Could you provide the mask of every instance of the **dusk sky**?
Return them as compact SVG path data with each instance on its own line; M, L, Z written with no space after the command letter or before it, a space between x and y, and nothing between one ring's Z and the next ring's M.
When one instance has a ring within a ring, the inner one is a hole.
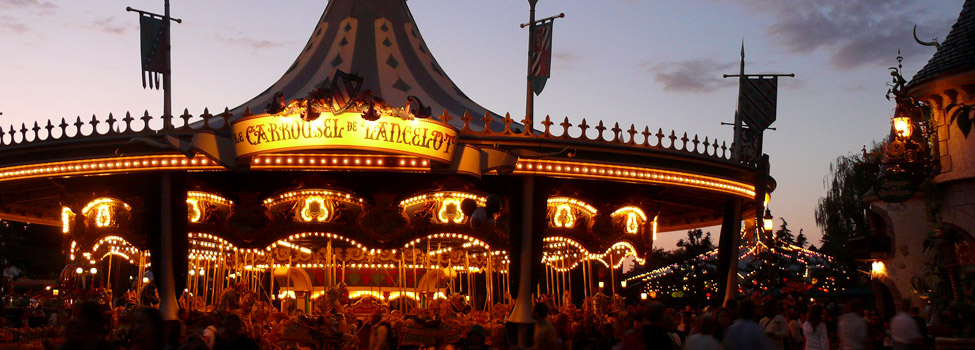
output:
M772 176L779 182L770 206L778 226L782 217L797 234L801 228L818 247L821 233L814 221L814 207L825 191L823 181L832 160L885 137L894 105L884 97L899 48L904 58L904 75L908 80L934 54L934 48L916 45L910 32L916 23L921 40L944 39L961 9L962 0L805 0L567 1L541 0L537 7L538 18L565 13L554 25L552 77L536 101L536 116L568 117L576 125L585 117L591 125L600 120L642 130L644 126L731 142L732 128L719 123L732 121L738 94L736 80L720 77L738 72L739 50L744 39L747 73L795 73L797 77L780 79L777 130L766 132L764 151L770 155ZM162 92L141 89L138 15L124 11L126 6L162 13L162 0L110 1L0 0L0 126L65 119L122 116L125 112L161 114ZM322 0L259 1L251 0L172 1L172 15L184 21L172 27L174 110L188 109L191 114L233 108L262 92L284 73L307 41L327 2ZM443 69L468 96L489 110L521 120L524 112L527 30L517 26L528 19L528 1L481 1L415 0L407 2L426 42ZM684 232L660 233L659 246L671 248Z

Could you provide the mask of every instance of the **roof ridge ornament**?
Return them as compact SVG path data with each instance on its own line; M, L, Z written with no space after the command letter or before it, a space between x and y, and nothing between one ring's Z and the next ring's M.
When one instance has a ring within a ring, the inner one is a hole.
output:
M936 48L936 50L940 50L941 46L942 45L938 42L938 38L936 36L932 41L928 42L924 42L919 39L917 35L917 26L915 23L913 30L913 37L916 42L921 45L926 46L932 46Z

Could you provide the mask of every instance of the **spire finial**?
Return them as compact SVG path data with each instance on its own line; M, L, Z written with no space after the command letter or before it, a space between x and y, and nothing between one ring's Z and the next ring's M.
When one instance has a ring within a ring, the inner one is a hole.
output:
M743 38L742 37L741 44L741 54L740 71L740 75L743 79L745 72L745 68L744 70L745 64L745 60L744 62L745 57L745 53L744 44Z

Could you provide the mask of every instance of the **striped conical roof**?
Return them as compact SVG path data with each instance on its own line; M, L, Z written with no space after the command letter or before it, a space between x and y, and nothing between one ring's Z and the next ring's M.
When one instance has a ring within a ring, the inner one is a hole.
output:
M424 41L404 0L330 0L310 39L295 61L280 78L265 91L233 110L234 115L240 116L247 107L254 113L261 113L278 92L282 93L285 101L303 98L317 87L328 87L336 70L361 76L364 80L360 91L371 90L391 106L398 107L406 105L408 96L414 96L430 107L433 115L438 116L445 111L457 118L469 111L474 118L471 124L484 125L480 121L487 110L467 97L451 80L436 61ZM464 123L458 118L451 120L453 126L462 127Z

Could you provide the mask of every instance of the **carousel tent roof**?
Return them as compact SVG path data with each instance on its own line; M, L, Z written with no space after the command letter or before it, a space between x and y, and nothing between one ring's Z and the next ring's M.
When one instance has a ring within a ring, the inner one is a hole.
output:
M975 69L975 0L966 0L956 22L940 47L924 67L916 73L908 85L915 86L943 75L965 72Z
M330 0L310 39L295 61L279 79L266 90L233 110L233 114L239 116L248 108L254 113L261 113L279 91L286 101L304 98L317 87L328 88L337 69L364 78L360 91L371 90L393 107L406 105L408 96L415 96L425 105L430 107L432 115L441 115L445 110L453 116L460 116L469 111L475 120L471 122L482 125L479 121L488 111L473 101L456 86L439 65L425 43L404 0L377 0L367 1L345 0ZM458 117L451 121L458 127L464 126Z

